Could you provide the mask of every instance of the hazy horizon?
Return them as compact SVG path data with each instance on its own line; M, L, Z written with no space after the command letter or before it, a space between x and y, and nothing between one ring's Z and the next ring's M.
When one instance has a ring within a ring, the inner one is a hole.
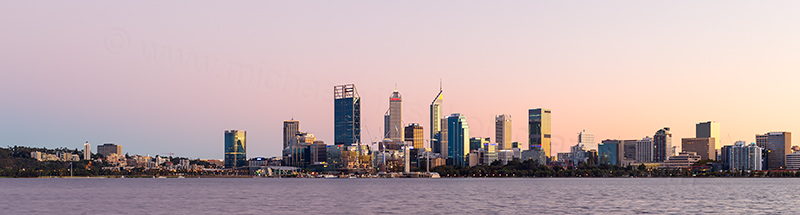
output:
M577 133L585 129L595 134L595 143L605 139L641 139L666 126L672 129L674 145L680 146L680 138L694 137L695 122L718 121L723 146L739 140L755 142L755 135L773 131L800 131L797 96L800 64L800 30L797 26L799 2L695 1L648 2L636 1L501 2L453 1L372 2L368 1L272 2L103 2L0 2L0 23L7 31L0 38L0 145L80 148L87 139L94 146L110 141L122 145L123 152L134 154L167 154L196 158L223 158L223 130L238 129L247 130L247 156L281 156L282 120L299 119L302 131L313 133L327 144L333 144L333 85L355 83L362 100L362 142L366 144L382 137L383 116L395 85L403 97L403 123L420 123L429 139L429 106L443 81L444 114L463 113L474 136L494 138L494 115L510 114L513 121L513 140L527 146L527 109L552 108L553 154L566 151L577 142Z

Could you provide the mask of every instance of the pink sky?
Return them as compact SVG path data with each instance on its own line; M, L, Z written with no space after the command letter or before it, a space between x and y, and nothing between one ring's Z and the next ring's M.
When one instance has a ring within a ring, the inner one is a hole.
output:
M329 144L333 142L332 87L338 84L355 83L362 98L363 141L378 138L389 96L396 84L404 99L404 123L418 122L428 129L428 106L438 91L439 77L444 81L445 114L464 113L474 136L493 136L493 115L510 114L513 119L513 140L527 144L527 109L541 107L553 109L553 152L563 152L576 143L577 133L585 128L596 135L596 141L609 138L642 138L667 125L673 129L675 146L683 137L693 137L696 122L712 120L720 122L723 145L739 140L754 142L754 135L771 131L799 131L797 121L800 44L799 2L695 1L648 2L639 1L497 2L460 1L374 2L370 1L270 2L98 2L87 3L45 2L0 2L0 94L0 145L80 148L87 139L94 145L112 141L122 145L125 152L150 155L172 152L181 157L222 158L224 129L248 130L248 157L280 155L282 121L293 117L301 122L301 128Z

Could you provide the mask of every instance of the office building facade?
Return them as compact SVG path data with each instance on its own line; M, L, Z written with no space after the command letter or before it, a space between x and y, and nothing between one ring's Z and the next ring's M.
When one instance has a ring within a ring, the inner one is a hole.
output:
M636 141L636 161L642 163L646 163L653 162L654 147L653 142L653 138L647 137L646 137L641 140Z
M246 152L246 131L242 130L226 130L224 134L224 167L227 168L243 167L247 165Z
M683 152L694 152L701 157L701 160L705 160L709 159L716 160L716 151L714 147L715 142L715 138L711 137L703 137L701 138L682 138L682 148Z
M443 120L442 109L443 102L442 93L442 89L440 85L440 91L432 102L430 106L430 134L431 142L430 140L431 147L434 153L442 153L441 142L443 138L440 134L442 127L442 118Z
M283 148L281 149L285 149L289 147L290 141L296 134L300 132L300 126L299 121L295 120L291 119L293 120L287 120L283 121Z
M538 109L529 109L529 122L528 126L529 142L529 148L540 148L545 154L545 156L549 158L551 155L551 109L536 108Z
M385 137L392 140L396 142L403 142L404 136L404 128L402 124L402 97L396 89L389 98L389 108L385 116Z
M417 123L412 123L410 124L404 128L404 133L405 137L404 138L406 142L410 142L414 149L423 149L424 147L424 139L423 135L424 135L423 127L421 126Z
M598 164L617 165L621 165L623 158L623 142L620 140L603 140L598 146Z
M756 135L756 145L765 149L766 160L766 164L764 169L769 170L786 169L786 154L791 153L791 132L771 132L761 135Z
M470 147L469 144L469 126L466 120L466 117L459 113L455 113L447 117L447 152L448 160L451 160L452 165L457 166L468 166L468 156Z
M361 110L360 106L361 102L360 97L354 84L347 84L334 86L334 144L336 145L351 146L360 143L361 136L360 132L361 128L360 112Z
M511 142L512 144L511 136L512 138L512 123L510 115L503 114L501 115L495 116L495 140L499 149L502 150L510 150L512 147Z
M705 122L701 122L696 124L696 138L714 138L712 145L715 149L721 149L720 138L720 132L719 123L714 121L709 121ZM710 159L715 159L714 157Z

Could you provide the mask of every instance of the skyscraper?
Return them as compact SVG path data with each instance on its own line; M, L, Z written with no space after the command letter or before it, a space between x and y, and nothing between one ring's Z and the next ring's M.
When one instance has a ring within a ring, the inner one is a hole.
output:
M387 113L388 117L384 119L388 121L385 123L386 127L386 137L398 143L402 143L404 137L403 132L404 130L402 124L402 97L396 89L389 98L389 109Z
M434 153L442 153L441 146L440 148L440 143L444 137L441 137L440 133L442 129L442 109L443 101L441 84L439 92L433 101L430 106L430 137L432 140L430 141L431 147Z
M83 158L85 160L90 160L91 158L91 145L90 145L87 140L85 144L84 143Z
M789 154L791 151L791 132L770 132L763 135L756 135L756 145L765 149L766 151L766 166L763 168L769 170L782 169L786 169L786 154Z
M293 120L287 120L283 121L283 148L281 149L285 149L289 147L290 141L299 131L300 133L300 128L299 121Z
M503 114L495 117L495 137L499 150L510 150L512 147L511 143L512 131L512 123L510 115Z
M696 124L696 138L714 138L713 147L715 149L721 149L720 138L720 134L719 123L714 121L709 121L705 122L701 122ZM715 156L709 159L716 159L716 151Z
M551 110L547 109L538 108L536 109L529 109L529 142L530 148L541 148L542 151L544 151L546 157L551 157Z
M422 126L421 126L417 123L412 123L410 124L404 128L404 137L405 141L411 141L414 149L420 149L424 148L424 141L423 137L424 133Z
M469 164L468 160L467 160L469 152L469 127L464 116L458 113L455 113L447 117L447 130L448 134L447 147L448 160L452 160L452 165L457 166L468 166Z
M653 162L661 162L665 161L667 157L672 156L672 148L671 139L672 135L669 127L665 127L655 132L653 139Z
M589 148L591 149L596 148L596 144L594 141L594 136L592 133L585 130L584 130L579 133L578 138L579 144L583 144L584 146Z
M440 119L441 130L437 135L438 139L438 144L437 144L440 150L440 156L443 158L447 158L449 157L448 152L449 152L448 147L448 140L449 136L448 127L448 117L443 117L445 118Z
M360 143L360 97L354 84L347 84L334 86L334 144L337 145L351 146Z
M246 151L246 131L242 130L226 130L224 134L224 144L225 148L224 153L224 167L227 168L242 167L247 166Z

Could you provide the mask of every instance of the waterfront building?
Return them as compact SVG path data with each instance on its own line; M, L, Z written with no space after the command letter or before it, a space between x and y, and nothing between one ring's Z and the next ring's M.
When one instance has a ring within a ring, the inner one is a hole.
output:
M346 84L334 86L334 144L337 145L351 146L355 144L360 144L361 132L360 120L361 102L360 97L354 84Z
M556 158L555 160L564 163L562 164L567 164L568 162L568 158L570 157L570 153L568 152L561 152L563 153L558 153L556 154Z
M745 141L738 141L733 145L725 146L721 148L721 161L724 170L736 171L745 170L762 170L762 153L763 149L754 143L746 146Z
M447 119L447 152L448 160L452 160L452 165L457 166L467 166L468 162L467 157L470 150L469 139L469 127L465 117L459 113L455 113L445 118Z
M283 148L281 149L285 149L290 146L290 140L295 137L296 134L300 132L300 126L299 121L295 120L291 119L293 120L287 120L283 121Z
M568 159L568 161L571 165L576 166L580 164L580 163L584 163L588 161L587 160L585 145L583 143L579 143L571 147Z
M500 150L510 150L512 147L511 141L512 133L512 123L510 115L503 114L501 115L495 116L495 140Z
M674 155L674 150L671 141L672 135L669 127L664 127L656 132L653 138L653 162L661 162L665 161L667 157Z
M83 155L83 159L86 160L91 160L91 146L87 140L85 144L84 143Z
M528 128L529 140L529 148L541 148L545 155L548 159L551 155L551 109L536 108L538 109L529 109L529 124Z
M598 164L621 165L623 160L623 148L622 141L616 140L607 139L602 141L598 146Z
M673 169L686 168L690 167L694 164L701 160L701 156L694 152L682 152L678 154L680 155L668 157L662 164L659 168L662 169Z
M546 165L548 161L546 155L546 153L540 148L530 148L532 149L525 150L521 152L521 158L522 156L521 162L523 162L527 160L533 160L539 164L544 165Z
M424 135L423 127L421 126L417 123L412 123L410 124L404 128L405 141L409 141L411 142L414 149L423 149L424 147L424 139L423 135Z
M682 150L685 152L693 152L697 153L697 155L701 156L701 160L716 159L716 152L714 146L715 138L711 137L700 137L696 138L682 138Z
M226 130L224 134L224 167L227 168L243 167L247 165L246 152L246 131L242 130Z
M653 138L647 137L644 138L636 142L636 162L643 163L648 163L653 162L654 146L653 142Z
M789 154L786 155L786 169L791 170L796 170L800 169L800 151L796 151L796 152Z
M782 169L786 169L786 155L791 149L791 132L769 132L762 135L756 135L756 145L765 149L766 153L766 162L765 169L769 170Z
M696 124L696 135L694 135L698 138L714 138L711 144L714 149L721 149L720 138L720 134L719 123L714 121L708 121L706 122L701 122ZM715 159L715 156L714 156L709 159Z
M108 157L109 155L114 154L121 155L121 146L114 143L105 143L102 145L98 145L97 148L97 153L104 156L104 157Z
M441 142L446 135L439 135L443 128L442 123L443 114L442 116L442 107L443 103L441 83L440 85L440 91L432 102L430 106L430 136L432 140L430 141L431 147L434 153L442 153Z

